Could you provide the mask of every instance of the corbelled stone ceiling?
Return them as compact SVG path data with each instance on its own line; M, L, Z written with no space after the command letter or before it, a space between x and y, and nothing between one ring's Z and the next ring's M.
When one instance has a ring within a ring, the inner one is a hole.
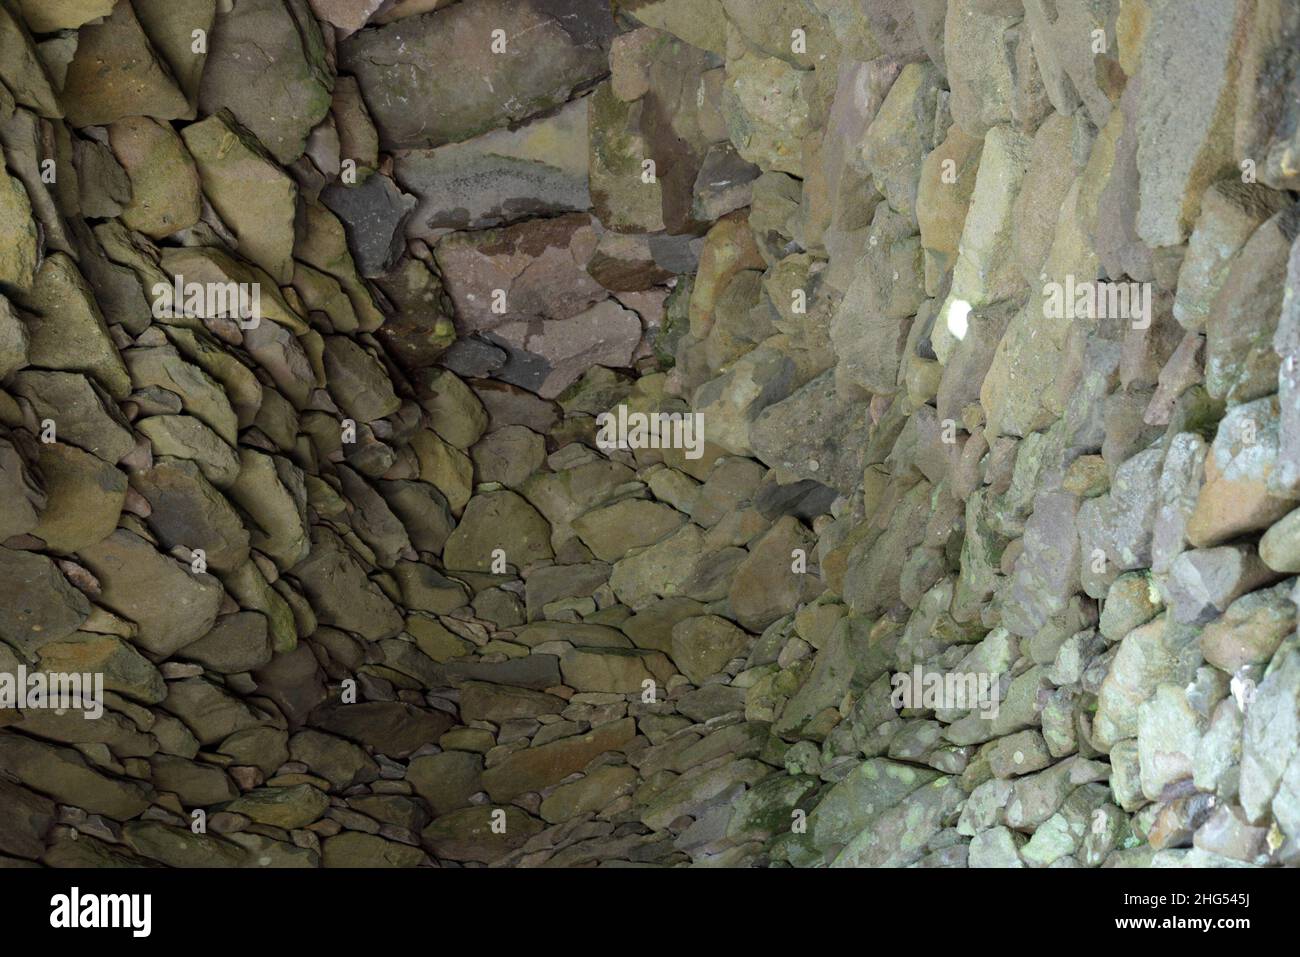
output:
M414 867L751 866L1089 867L1300 864L1300 652L1294 596L1300 549L1300 4L1277 0L0 0L0 864L58 866Z

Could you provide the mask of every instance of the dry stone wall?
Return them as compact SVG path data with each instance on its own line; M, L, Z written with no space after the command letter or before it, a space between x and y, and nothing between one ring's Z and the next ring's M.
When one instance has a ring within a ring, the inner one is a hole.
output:
M1243 866L1300 862L1300 658L1294 590L1300 566L1300 139L1300 6L1281 0L0 0L0 861L18 866ZM38 690L84 674L103 691L62 710ZM668 441L614 431L654 420Z

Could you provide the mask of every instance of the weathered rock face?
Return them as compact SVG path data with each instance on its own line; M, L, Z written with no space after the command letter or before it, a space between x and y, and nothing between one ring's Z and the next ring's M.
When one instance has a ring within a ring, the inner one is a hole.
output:
M280 163L289 164L302 155L314 127L325 117L331 102L332 75L328 66L326 48L320 25L305 0L238 0L229 10L219 9L212 27L211 43L202 73L198 107L206 114L228 109Z
M489 0L414 17L352 35L339 46L339 67L357 77L385 149L428 148L458 142L564 104L574 92L600 78L608 70L608 49L614 27L605 5L593 0L527 0L523 4Z
M1008 0L385 0L11 0L0 12L0 672L100 673L106 692L96 721L39 707L5 711L0 729L0 863L196 866L1086 866L1300 863L1300 678L1295 577L1300 569L1300 206L1295 205L1300 18L1284 3Z

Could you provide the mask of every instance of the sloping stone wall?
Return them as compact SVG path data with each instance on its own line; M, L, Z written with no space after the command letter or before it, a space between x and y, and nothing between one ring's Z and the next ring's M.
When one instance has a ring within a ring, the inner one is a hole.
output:
M1300 12L1286 0L272 0L0 0L0 678L26 697L0 702L0 857L12 865L325 866L1126 866L1295 864L1300 833L1300 656L1292 591L1300 568L1300 409L1296 397ZM31 675L102 674L102 716L39 706ZM613 422L663 412L678 418L675 447L604 441Z

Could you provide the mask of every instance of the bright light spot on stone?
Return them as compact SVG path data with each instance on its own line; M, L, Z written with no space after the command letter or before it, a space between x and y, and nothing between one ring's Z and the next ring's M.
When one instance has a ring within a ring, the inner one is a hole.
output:
M947 328L958 341L963 340L968 328L968 317L972 307L969 302L959 299L954 299L949 307L947 317Z

